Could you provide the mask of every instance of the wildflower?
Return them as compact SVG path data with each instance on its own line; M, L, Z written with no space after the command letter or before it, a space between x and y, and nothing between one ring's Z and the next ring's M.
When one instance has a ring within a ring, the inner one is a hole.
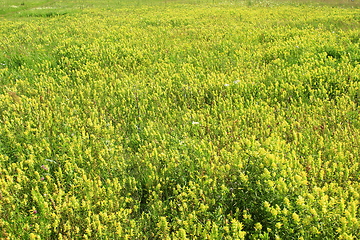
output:
M160 220L157 224L158 227L161 231L166 232L168 229L168 223L166 219L166 217L160 217Z
M241 81L240 80L236 80L232 83L237 84Z
M192 124L194 125L198 125L200 123L198 122L193 121Z
M225 88L226 87L230 86L230 84L224 84Z
M34 239L38 239L38 236L36 234L32 233L29 234L29 238L30 240Z
M258 222L259 223L256 223L254 227L256 231L260 231L262 228L262 224Z
M276 228L279 229L281 228L282 224L283 223L277 222L275 225Z
M301 206L305 204L305 199L301 196L299 196L296 202L297 204L297 205Z
M41 165L41 168L47 171L49 170L47 166L43 165Z
M296 213L294 213L293 212L292 217L295 222L295 223L299 223L300 222L300 218L298 214Z

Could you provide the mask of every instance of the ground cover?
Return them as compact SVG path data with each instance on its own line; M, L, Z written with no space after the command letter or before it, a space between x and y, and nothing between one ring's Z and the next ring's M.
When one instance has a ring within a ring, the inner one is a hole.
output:
M0 237L4 239L355 239L360 233L359 210L360 175L359 166L360 42L358 9L312 4L294 4L273 2L211 1L96 2L86 1L64 1L41 4L13 12L8 11L1 17L0 40Z

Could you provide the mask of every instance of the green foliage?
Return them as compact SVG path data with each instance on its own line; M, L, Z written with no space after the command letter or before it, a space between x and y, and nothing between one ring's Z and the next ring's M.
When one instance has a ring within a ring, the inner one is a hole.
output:
M10 13L1 19L0 40L0 238L7 239L356 239L360 234L359 210L360 190L359 178L360 82L359 18L357 9L272 2L220 1L154 1L143 2L95 1L68 1L45 3Z

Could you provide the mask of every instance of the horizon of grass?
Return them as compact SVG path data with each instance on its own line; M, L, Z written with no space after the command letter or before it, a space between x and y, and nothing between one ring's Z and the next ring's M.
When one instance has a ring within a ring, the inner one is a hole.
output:
M292 0L294 1L280 0L265 1L259 0L183 0L134 0L136 1L125 0L121 1L105 0L97 1L93 0L81 1L77 0L71 1L63 1L59 2L51 0L18 0L14 1L4 0L0 0L0 16L12 16L16 17L25 16L29 16L46 15L46 10L48 11L48 15L60 15L81 10L82 9L96 8L111 9L126 7L132 7L148 5L153 5L162 6L178 4L189 4L193 5L202 4L230 4L251 6L254 5L261 5L266 6L282 4L293 5L301 4L317 6L331 6L357 8L360 6L360 2L357 0L352 1L350 0Z

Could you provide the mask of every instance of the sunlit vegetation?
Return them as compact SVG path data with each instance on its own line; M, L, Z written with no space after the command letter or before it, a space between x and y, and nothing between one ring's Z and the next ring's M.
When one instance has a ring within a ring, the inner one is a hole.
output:
M104 1L65 1L43 3L15 11L5 10L0 22L0 239L356 239L360 234L359 202L360 198L359 166L360 126L360 19L358 9L316 4L245 1L167 1L139 2Z

